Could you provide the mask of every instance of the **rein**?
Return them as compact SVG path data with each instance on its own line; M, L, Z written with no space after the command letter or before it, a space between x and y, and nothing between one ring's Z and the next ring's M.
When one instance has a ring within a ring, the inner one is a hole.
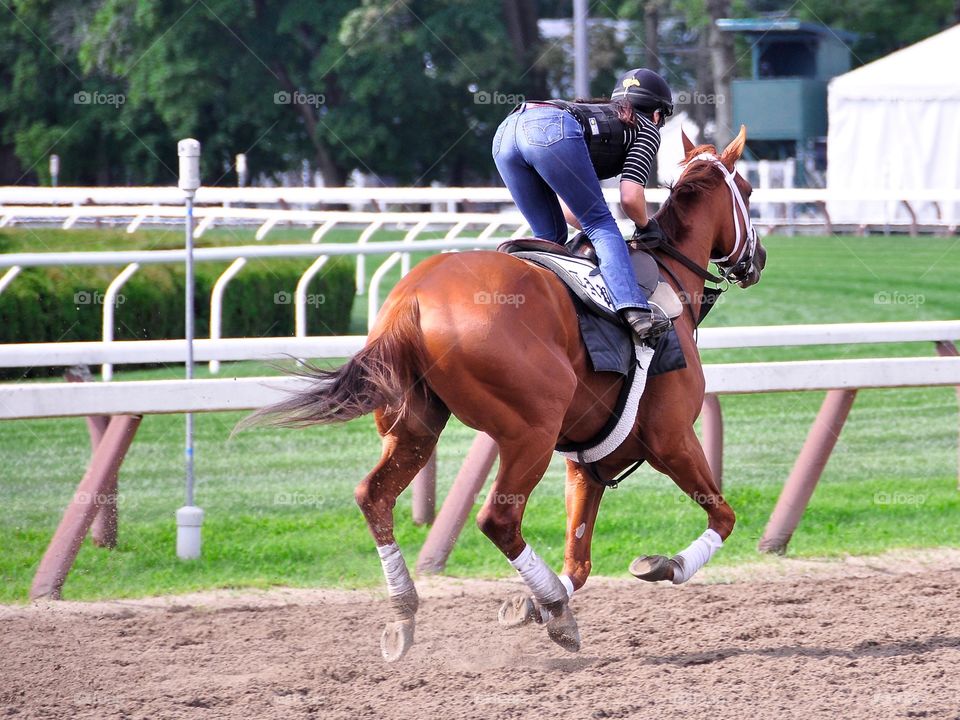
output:
M665 255L675 260L705 281L720 285L730 281L737 282L742 279L738 276L751 266L756 250L758 237L742 196L735 182L735 172L730 172L715 154L705 152L694 157L687 164L687 168L692 163L698 161L708 162L720 169L731 194L732 210L735 232L735 243L729 254L720 258L710 258L709 262L714 263L720 270L719 276L702 267L671 244L665 242L662 235L647 240L636 236L630 242L638 249L646 251L658 250ZM686 306L695 331L699 323L689 301L690 296L676 274L657 254L650 253L660 268L665 271L682 294L681 298ZM718 288L718 292L724 292L726 288ZM741 216L743 220L743 231L741 231ZM736 254L736 260L730 261Z

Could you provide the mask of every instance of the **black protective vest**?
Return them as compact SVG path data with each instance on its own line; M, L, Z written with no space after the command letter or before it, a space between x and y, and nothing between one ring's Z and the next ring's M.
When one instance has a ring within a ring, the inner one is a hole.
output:
M619 117L616 109L609 104L576 103L563 100L550 100L549 103L570 113L579 121L583 129L591 160L599 179L605 179L616 176L622 173L627 151L625 143L626 127Z

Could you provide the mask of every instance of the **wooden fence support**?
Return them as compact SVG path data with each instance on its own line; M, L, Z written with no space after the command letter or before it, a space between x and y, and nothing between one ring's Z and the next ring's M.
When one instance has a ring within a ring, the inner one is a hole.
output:
M112 548L116 547L118 521L117 498L117 476L108 479L103 491L103 502L99 504L99 509L94 519L90 532L93 542L100 547ZM100 415L93 415L85 417L91 444L91 451L95 452L105 433L110 420L110 416ZM91 372L86 365L72 367L63 374L68 382L88 382L92 380Z
M839 389L828 391L825 399L782 491L759 544L759 551L783 554L806 508L839 436L856 396L857 389Z
M939 355L945 357L955 357L960 356L960 352L954 343L949 341L940 341L936 343L936 348ZM958 490L960 490L960 441L958 441ZM960 386L956 386L956 390L958 401L958 407L960 407Z
M120 466L140 424L141 416L131 415L119 415L111 417L108 427L94 453L86 472L66 510L37 570L30 592L30 599L35 600L41 598L60 599L63 584L83 541L109 490L110 478L116 478Z
M715 481L718 488L722 490L723 476L723 427L722 412L719 397L714 394L707 394L704 398L701 415L702 444Z
M484 485L498 454L497 444L486 434L478 433L458 474L438 514L418 557L417 571L426 574L441 572L475 502Z
M431 454L426 464L415 477L413 481L412 521L416 525L429 525L434 521L436 510L436 480L437 460L436 449Z

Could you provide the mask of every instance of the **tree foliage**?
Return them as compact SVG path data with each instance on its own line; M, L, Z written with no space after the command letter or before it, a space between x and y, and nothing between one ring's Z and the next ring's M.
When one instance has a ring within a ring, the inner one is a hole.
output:
M26 174L45 181L46 156L52 151L62 155L63 182L172 182L176 166L175 140L194 135L204 144L204 178L209 182L230 182L234 155L244 151L255 174L297 169L304 158L332 184L341 184L353 169L402 183L486 181L492 172L488 146L497 123L510 109L510 100L543 87L543 69L537 64L536 3L483 0L332 0L316 2L249 0L9 0L0 29L0 94L1 146L13 151ZM93 101L77 103L74 94L86 92ZM516 5L527 7L527 14L514 18Z
M537 29L539 17L571 17L571 0L91 0L1 0L0 5L0 182L47 182L47 157L60 154L62 184L169 184L175 180L177 139L191 135L203 141L204 182L232 184L234 155L246 152L253 175L272 175L299 169L304 160L330 184L342 184L355 168L386 182L426 184L436 180L453 184L491 181L495 176L488 149L497 124L519 97L542 98L572 86L569 38L544 43ZM713 91L706 31L712 17L706 0L613 0L591 5L592 16L628 24L597 24L591 32L594 93L604 94L623 66L646 64L655 55L675 90ZM957 0L809 0L796 6L784 0L733 0L730 14L743 17L778 11L858 32L854 62L868 61L941 30L956 20ZM643 24L656 24L657 48L645 51L652 29Z

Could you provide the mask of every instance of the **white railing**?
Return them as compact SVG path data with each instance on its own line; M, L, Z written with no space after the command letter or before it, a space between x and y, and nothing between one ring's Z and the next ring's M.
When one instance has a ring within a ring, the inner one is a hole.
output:
M196 194L196 205L272 204L303 205L336 205L366 203L381 205L398 205L452 203L495 204L512 205L513 200L505 187L401 187L362 188L350 187L277 187L273 188L257 187L236 188L218 187L201 187ZM175 187L56 187L0 186L0 205L166 205L183 206L183 193ZM932 202L960 202L960 188L873 189L855 188L838 189L816 188L755 188L752 199L758 202L782 202L810 203L831 201ZM663 202L668 194L667 188L651 188L646 191L651 202ZM619 190L615 188L604 188L605 197L612 202L619 200Z
M389 209L416 205L431 205L433 221L477 205L491 205L512 211L513 205L509 192L501 187L409 188L200 188L196 197L197 236L213 225L259 225L258 240L279 223L291 223L318 228L314 242L335 226L359 223L365 226L377 219L387 222L417 223L414 214ZM125 225L129 233L144 225L170 224L181 219L182 194L177 188L163 187L118 188L46 188L11 186L0 188L0 227L18 223L42 224L57 223L64 227L74 227L81 223L106 222ZM832 231L827 203L883 203L892 208L904 207L905 218L880 222L846 223L862 231L868 225L910 228L914 233L920 225L956 231L957 221L953 209L960 205L960 189L755 188L751 200L756 224L770 229L777 227L820 226ZM646 192L647 201L656 206L665 201L669 190L653 187ZM305 208L343 205L376 210L352 215L348 212ZM936 209L938 219L921 223L916 220L918 208L930 205ZM619 215L619 190L607 187L603 192L608 203Z
M481 237L467 238L458 236L471 220L460 215L457 220L429 223L422 219L399 241L352 243L261 245L199 248L194 251L194 262L231 262L213 284L210 301L210 317L211 339L217 340L221 335L224 294L228 284L249 260L255 258L310 258L314 260L299 279L292 297L296 337L307 336L308 284L331 256L347 256L388 255L386 259L374 273L370 281L368 328L372 326L379 308L381 285L388 271L399 262L402 276L410 270L410 252L444 252L460 250L492 249L511 236L491 237L505 225L515 237L526 226L522 218L499 216L495 223L487 223ZM109 284L103 299L102 338L106 344L113 340L114 320L119 290L142 265L185 262L185 249L166 250L106 251L57 253L13 253L0 255L0 269L9 268L0 280L0 294L23 268L51 266L126 266ZM450 224L454 224L444 239L416 240L423 232ZM357 280L358 290L365 286L365 265L358 263ZM111 363L106 362L102 364L103 379L110 380L112 373ZM218 359L210 359L210 370L215 373L219 367Z
M179 380L73 383L0 383L0 419L96 415L201 412L254 409L276 400L304 381L298 378L264 377L209 380ZM745 363L704 363L708 395L860 388L908 387L960 385L960 357L912 357ZM870 323L704 329L699 333L699 347L707 349L773 346L795 346L921 342L951 342L960 339L960 320L906 323ZM187 359L184 340L0 345L0 367L53 367L80 364L134 364L151 362L180 363ZM332 358L350 357L364 345L365 336L196 340L195 355L198 361L280 359L285 357Z

